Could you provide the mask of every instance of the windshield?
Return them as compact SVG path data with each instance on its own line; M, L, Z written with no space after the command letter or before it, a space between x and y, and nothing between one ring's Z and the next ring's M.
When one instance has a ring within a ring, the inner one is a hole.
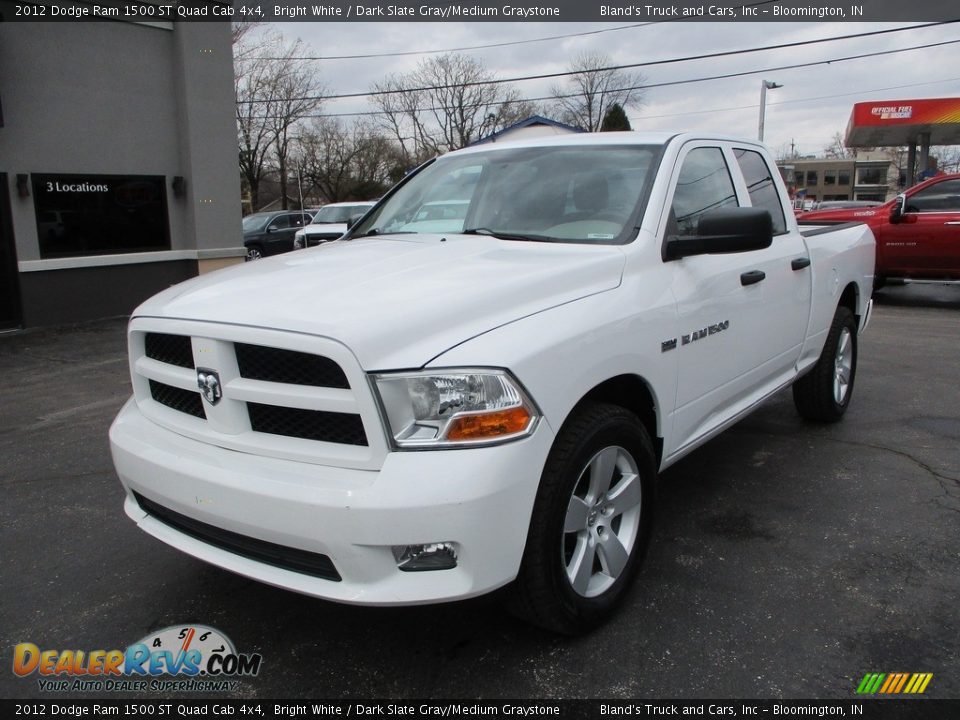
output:
M320 209L315 216L311 224L322 224L345 223L352 217L365 212L371 206L367 205L351 205L349 206L326 206Z
M516 147L472 154L444 156L422 170L382 204L379 209L358 226L353 236L387 233L466 233L505 236L509 239L608 244L630 242L640 219L634 217L653 173L651 169L661 146L633 145L568 145L545 147Z
M253 214L243 218L242 223L242 229L245 233L259 230L264 227L271 216L270 214Z

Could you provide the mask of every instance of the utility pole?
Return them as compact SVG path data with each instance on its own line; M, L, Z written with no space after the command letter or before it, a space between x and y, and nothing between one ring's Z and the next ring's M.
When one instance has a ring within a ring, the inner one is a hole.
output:
M773 81L766 80L762 80L761 84L760 105L759 116L758 139L763 142L764 136L765 108L766 104L766 91L769 89L774 89L783 87L784 86Z

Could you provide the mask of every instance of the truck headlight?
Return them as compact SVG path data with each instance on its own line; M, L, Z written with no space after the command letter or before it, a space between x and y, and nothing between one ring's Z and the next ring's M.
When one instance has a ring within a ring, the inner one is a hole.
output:
M397 446L403 448L445 448L498 443L531 435L539 418L539 412L517 382L507 371L495 370L454 369L416 373L378 374L373 377L389 426L389 431Z

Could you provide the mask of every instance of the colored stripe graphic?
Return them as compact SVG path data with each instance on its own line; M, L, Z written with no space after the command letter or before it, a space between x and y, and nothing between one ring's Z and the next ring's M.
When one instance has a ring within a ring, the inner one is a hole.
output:
M923 694L933 677L933 673L866 673L854 693L859 694Z
M899 693L902 689L908 678L908 676L906 673L902 673L899 681L896 686L891 692Z

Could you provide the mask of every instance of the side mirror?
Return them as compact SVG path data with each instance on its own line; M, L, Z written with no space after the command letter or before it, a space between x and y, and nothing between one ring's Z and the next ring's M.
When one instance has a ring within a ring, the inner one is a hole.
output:
M266 230L267 233L274 233L278 231L279 230L278 226L274 225L270 225Z
M905 193L897 195L893 206L891 210L889 219L892 224L898 224L906 212L906 205L907 199Z
M734 207L715 210L705 214L699 219L696 236L678 236L667 240L664 253L664 260L672 260L694 255L707 254L736 253L764 249L771 245L773 234L772 218L769 211L760 208L748 207Z
M347 230L351 230L364 216L364 214L357 214L349 217L347 223Z

